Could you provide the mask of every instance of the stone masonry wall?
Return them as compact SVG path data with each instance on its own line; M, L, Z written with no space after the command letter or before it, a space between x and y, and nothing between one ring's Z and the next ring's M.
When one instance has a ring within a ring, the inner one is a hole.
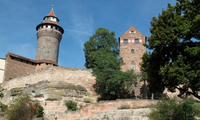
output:
M51 29L47 29L48 28L44 29L40 29L37 33L37 36L38 40L36 56L36 60L49 60L53 61L57 63L58 61L59 48L60 40L62 39L62 35L59 31Z
M82 109L77 111L71 111L66 112L67 108L63 103L55 102L53 102L49 101L46 106L43 106L46 111L53 110L55 110L51 112L53 113L44 116L50 120L54 120L55 116L57 116L57 119L60 120L71 120L77 118L81 118L85 119L89 118L87 117L96 113L99 113L112 110L116 110L122 105L128 105L132 108L130 109L134 109L149 105L155 104L157 101L148 100L144 100L126 99L119 99L121 100L105 101L101 101L98 103L92 103L82 104ZM57 106L57 108L54 107ZM55 109L59 108L58 109L58 110Z
M142 62L141 58L146 51L146 48L142 45L145 43L146 37L147 36L145 36L136 29L135 27L131 26L123 35L119 37L120 47L120 57L122 57L125 63L126 64L121 67L122 69L122 71L130 70L131 68L131 63L134 62L135 64L135 68L134 72L136 73L140 73L140 67L141 66L138 64ZM127 44L124 44L124 41L125 39L129 41L128 42ZM135 41L137 38L139 41L140 42L136 44ZM132 48L134 51L134 53L131 52Z

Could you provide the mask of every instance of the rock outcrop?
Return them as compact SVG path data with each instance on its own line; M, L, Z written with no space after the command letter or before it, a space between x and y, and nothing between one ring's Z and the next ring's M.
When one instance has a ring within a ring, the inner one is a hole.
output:
M53 81L43 80L45 81L41 81L35 84L28 85L27 87L23 87L13 88L5 93L7 98L4 99L11 98L13 98L9 100L11 100L15 97L22 94L26 94L33 98L41 98L46 101L58 101L64 98L76 98L80 101L84 101L84 99L88 98L90 95L86 88L80 85L76 85L72 83L68 83L63 81Z

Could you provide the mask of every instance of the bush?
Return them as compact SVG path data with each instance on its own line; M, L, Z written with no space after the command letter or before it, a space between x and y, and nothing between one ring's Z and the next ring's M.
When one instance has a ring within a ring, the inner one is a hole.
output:
M156 107L152 108L152 112L149 115L150 120L184 120L185 118L185 114L187 119L188 120L194 120L194 116L193 114L194 110L193 107L194 101L190 99L188 100L182 101L178 101L174 98L175 99L163 99L159 101L158 102L155 106ZM186 106L185 109L186 107L185 111L183 107L185 105Z
M68 108L69 111L76 111L78 109L77 106L77 102L75 102L71 100L67 101L66 100L65 104Z
M43 112L44 114L43 110L44 110L42 106L40 106L36 108L36 117L43 117Z
M6 110L5 114L7 118L7 120L31 120L33 118L34 114L34 113L31 108L29 104L31 101L30 97L27 95L23 96L20 96L13 101L13 102L8 109L9 110Z
M122 105L117 109L130 109L130 105Z
M1 109L4 113L6 111L7 107L7 105L6 105L1 102L0 103Z
M194 111L193 114L198 117L200 117L200 103L194 103L193 106Z

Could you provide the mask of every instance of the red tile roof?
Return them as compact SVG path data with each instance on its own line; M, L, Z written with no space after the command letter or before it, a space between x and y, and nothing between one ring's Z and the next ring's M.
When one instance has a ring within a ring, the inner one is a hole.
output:
M46 15L46 17L50 16L55 17L57 18L53 10L52 9L48 15Z
M50 21L45 21L41 23L47 23L54 24L60 26L56 23L58 22Z
M53 64L57 66L59 66L55 61L42 59L43 60L37 60L37 63L48 63Z

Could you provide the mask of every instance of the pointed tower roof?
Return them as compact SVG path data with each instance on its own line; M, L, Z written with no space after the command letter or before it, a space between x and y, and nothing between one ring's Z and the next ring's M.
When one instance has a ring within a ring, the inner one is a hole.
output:
M132 25L125 33L118 38L120 44L120 39L124 39L137 38L145 38L145 44L146 42L146 36L144 35Z
M49 13L49 14L44 17L43 20L47 17L54 17L58 19L59 22L59 20L55 14L53 10L53 8Z
M37 31L39 27L39 26L47 24L46 25L48 24L55 25L59 27L61 30L63 35L64 31L63 28L59 26L58 21L59 23L59 20L56 16L53 10L53 6L52 5L52 10L50 11L48 15L46 15L43 19L44 21L37 26L36 29Z
M132 25L124 34L120 36L120 38L123 37L121 38L128 37L126 38L131 37L135 37L137 34L137 36L140 35L147 37L144 35ZM130 34L130 32L133 32L133 34Z

